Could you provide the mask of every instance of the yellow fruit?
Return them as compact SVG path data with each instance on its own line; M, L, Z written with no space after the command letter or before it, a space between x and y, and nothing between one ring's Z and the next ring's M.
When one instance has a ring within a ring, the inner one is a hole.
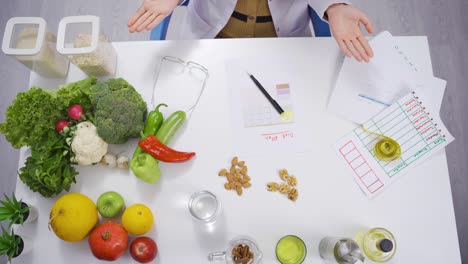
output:
M51 210L49 222L49 225L60 239L70 242L74 242L82 240L89 234L98 221L98 211L96 205L91 199L84 195L79 193L70 193L64 195L57 200Z
M154 222L152 213L150 209L146 206L142 204L135 204L125 209L122 218L122 224L127 231L129 233L133 235L140 235L144 234L149 231L152 227Z

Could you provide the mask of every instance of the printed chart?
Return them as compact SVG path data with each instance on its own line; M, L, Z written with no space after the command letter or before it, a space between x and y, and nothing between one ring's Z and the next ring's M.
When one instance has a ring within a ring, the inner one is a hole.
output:
M350 140L338 150L358 178L360 182L368 192L372 194L376 192L380 189L385 185L380 179L374 171L369 163L361 153L358 149L356 145Z
M355 129L336 144L335 148L353 174L357 183L366 194L371 197L383 190L385 186L391 183L397 176L405 174L414 166L450 143L454 139L445 127L436 113L429 110L424 104L424 98L413 92L381 112L363 124L366 131L361 127ZM401 147L402 153L399 158L389 162L380 160L374 154L374 146L382 137L373 133L384 135L397 141Z

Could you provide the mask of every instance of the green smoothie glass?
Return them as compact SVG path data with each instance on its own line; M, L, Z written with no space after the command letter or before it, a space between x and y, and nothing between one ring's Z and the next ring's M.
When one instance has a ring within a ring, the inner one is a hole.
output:
M288 235L280 239L277 244L276 249L276 255L278 260L283 264L298 264L302 263L305 259L307 252L306 246L302 239L296 236L292 235Z

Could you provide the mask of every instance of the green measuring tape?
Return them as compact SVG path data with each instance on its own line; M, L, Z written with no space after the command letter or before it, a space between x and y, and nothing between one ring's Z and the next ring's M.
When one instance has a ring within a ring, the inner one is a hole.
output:
M386 162L392 161L401 157L402 151L401 153L401 148L398 142L389 137L385 136L386 135L368 131L362 124L362 129L367 133L376 135L383 138L375 144L374 149L374 153L377 158L382 161L388 161Z

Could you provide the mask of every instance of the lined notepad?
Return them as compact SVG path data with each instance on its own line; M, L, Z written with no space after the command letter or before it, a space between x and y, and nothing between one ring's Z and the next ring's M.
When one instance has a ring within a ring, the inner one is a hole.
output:
M369 132L364 131L361 127L355 129L334 145L339 157L344 161L359 186L367 196L372 197L383 190L398 177L407 173L410 169L450 143L454 139L439 118L438 113L431 111L431 106L423 104L427 98L412 92L376 115L371 119L363 124ZM400 144L402 152L401 157L390 162L381 161L375 155L373 149L376 143L382 137L368 132L382 134L395 140Z

